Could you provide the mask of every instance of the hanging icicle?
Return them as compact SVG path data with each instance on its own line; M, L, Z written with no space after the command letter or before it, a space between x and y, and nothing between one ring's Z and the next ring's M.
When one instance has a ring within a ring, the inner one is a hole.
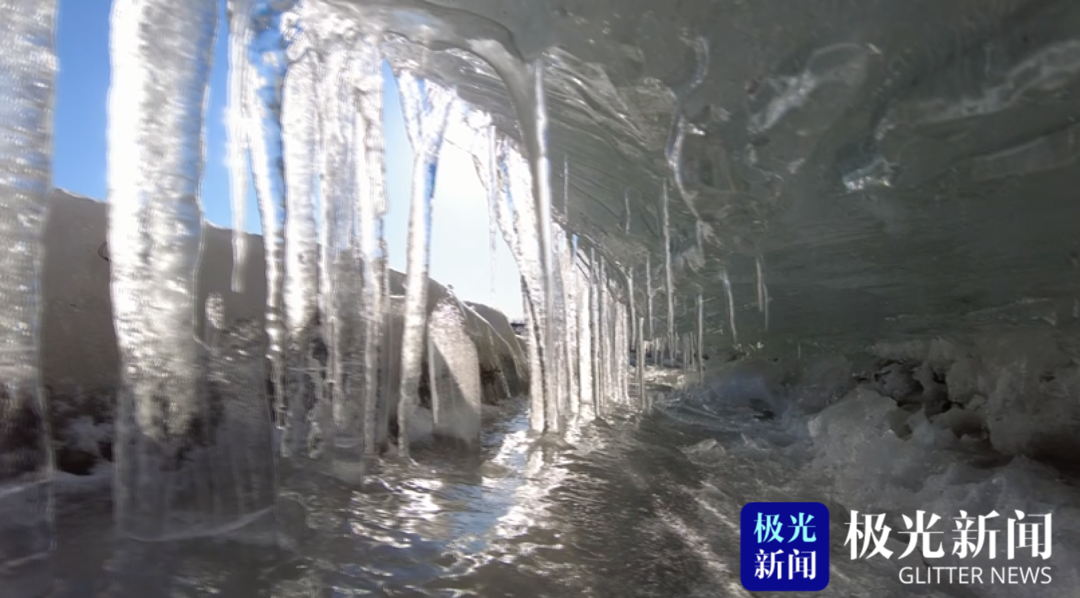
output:
M0 595L13 598L36 598L50 593L54 582L49 556L53 546L52 455L45 394L41 384L40 358L41 270L45 250L42 238L52 186L52 133L57 62L55 52L56 0L28 0L1 3L5 8L0 31L5 46L0 62L3 83L0 87L0 121L4 127L0 142L0 234L6 246L0 265L0 341L4 348L0 371L0 451L5 457L0 463Z
M427 320L427 296L430 253L431 204L434 194L438 159L450 111L456 97L449 90L404 71L398 78L406 126L414 151L412 193L409 228L404 328L402 343L400 400L398 410L399 432L399 453L405 457L409 457L409 429L412 415L419 402L418 388Z

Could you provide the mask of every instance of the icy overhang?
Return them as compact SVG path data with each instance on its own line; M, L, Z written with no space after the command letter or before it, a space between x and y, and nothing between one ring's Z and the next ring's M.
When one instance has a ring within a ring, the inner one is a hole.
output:
M387 50L391 62L451 84L467 102L490 113L505 132L513 134L516 117L496 69L472 54L493 52L510 61L542 57L546 67L554 188L561 191L564 161L569 172L570 210L562 216L563 197L554 195L557 218L637 274L641 298L644 255L651 255L654 289L662 289L661 183L668 181L679 328L693 328L693 295L702 291L715 344L731 342L721 271L729 272L741 342L857 341L907 333L959 331L989 322L1059 324L1074 317L1077 210L1077 141L1080 6L1067 2L1007 1L994 3L917 1L760 3L696 1L662 4L640 0L561 2L444 1L423 3L330 0L347 21L379 26L437 50L392 41ZM758 305L759 263L769 292L769 331Z

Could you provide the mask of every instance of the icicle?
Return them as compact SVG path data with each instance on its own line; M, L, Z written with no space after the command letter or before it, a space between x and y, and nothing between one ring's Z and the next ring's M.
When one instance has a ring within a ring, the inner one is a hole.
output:
M354 304L361 291L359 256L355 234L356 209L355 205L357 149L355 141L356 113L355 93L349 77L353 55L352 42L340 41L326 53L325 71L320 78L320 91L322 139L322 160L319 181L323 216L321 224L320 288L323 333L328 350L327 377L331 409L329 415L322 404L313 429L318 434L309 441L331 450L335 474L348 481L358 481L361 469L363 410L359 382L359 336L363 322ZM316 448L314 457L324 453Z
M545 426L546 414L544 403L543 385L536 382L542 378L539 341L540 336L535 316L536 302L529 297L530 290L524 276L521 281L523 302L526 322L528 353L530 372L530 429L534 432L542 432Z
M674 342L674 333L675 329L674 318L674 290L671 249L671 229L667 185L665 180L662 186L661 204L663 236L663 245L665 265L665 287L667 295L667 341L669 345Z
M636 332L632 329L636 329L636 320L637 322L634 282L634 275L633 268L631 267L624 271L627 282L628 292L628 298L627 303L629 303L631 328L630 337L630 344L636 344Z
M233 5L230 14L230 28L238 35L247 35L254 65L245 60L230 67L246 72L241 88L245 91L243 113L245 132L239 139L248 143L262 225L267 284L265 322L268 340L267 355L271 368L270 376L274 405L281 409L285 402L285 365L284 354L286 339L284 320L284 250L285 188L283 166L283 146L280 105L287 65L284 59L285 41L281 32L281 7L266 0L240 0ZM242 278L243 263L234 261L234 288ZM237 20L248 21L253 27L237 24ZM236 44L239 40L233 39L229 43Z
M381 246L380 218L386 204L384 176L383 100L383 78L376 38L362 40L354 51L354 73L359 108L357 116L354 145L363 157L356 166L358 228L363 277L362 326L363 330L361 354L362 364L363 442L363 453L370 455L376 454L379 436L384 435L378 416L379 349L385 317Z
M427 323L427 294L430 251L431 202L433 198L438 161L450 110L455 98L449 90L405 72L398 76L406 128L414 150L412 192L409 227L405 309L401 359L401 383L398 413L399 429L399 451L402 456L409 457L409 427L412 415L419 401L418 388L425 330Z
M699 378L699 382L703 381L704 369L704 302L702 294L699 292L697 296L697 351L696 356Z
M218 8L214 0L197 0L180 4L167 0L120 0L114 4L111 44L113 82L109 97L109 233L113 305L123 376L117 412L115 504L117 528L122 535L147 540L208 534L250 523L272 513L275 489L269 420L251 414L266 413L264 385L250 385L250 377L263 381L262 355L249 359L259 336L241 326L229 330L225 345L204 347L194 338L195 291L203 219L198 194L201 169L203 116ZM160 101L164 91L170 101Z
M647 402L644 374L646 365L645 358L644 325L644 317L641 317L636 321L637 337L635 367L636 372L639 408L645 409Z
M548 361L548 366L554 369L554 385L548 398L554 398L548 406L548 418L559 423L555 426L548 425L548 429L561 430L565 411L566 393L568 383L566 379L567 371L565 360L565 334L559 334L552 340L553 352ZM552 279L555 301L553 305L554 311L551 315L553 322L553 329L563 331L566 327L566 313L563 301L563 286L559 252L556 251L555 259L556 265ZM561 245L560 238L561 229L556 225L554 249Z
M493 303L496 293L497 280L496 241L500 227L499 220L499 207L501 188L498 178L497 139L497 130L486 113L474 110L466 113L464 124L469 128L471 133L467 138L473 143L469 148L477 176L486 192L489 233L489 274L490 278L489 297ZM513 252L515 246L507 241Z
M583 272L579 270L578 277L580 292L578 296L578 357L579 383L578 416L580 420L587 408L591 411L591 406L594 400L594 385L593 376L594 368L593 347L595 316L593 309L594 301L594 290L591 283L590 271ZM578 257L579 268L583 267Z
M611 400L615 385L612 368L612 350L614 337L613 322L613 301L608 278L606 260L602 257L598 257L599 267L599 274L598 279L601 289L602 302L600 307L602 359L601 365L602 381L600 408L600 412L605 415L610 415L611 409Z
M768 292L765 280L764 267L764 256L758 255L755 260L757 279L758 306L759 312L764 314L764 327L767 332L769 325Z
M654 324L654 315L653 300L654 292L652 282L651 255L646 258L646 289L647 307L648 329L648 337L649 343L654 343L656 339ZM655 357L655 349L652 349L654 354Z
M619 343L617 347L616 357L621 381L620 394L621 392L620 401L629 406L629 399L630 395L629 390L630 385L629 376L629 360L628 362L629 351L628 316L626 303L620 301L619 306Z
M602 292L602 287L599 281L599 267L596 260L595 248L590 248L589 259L589 269L591 336L591 370L593 374L592 394L590 401L594 417L599 418L601 414L599 410L600 396L603 391L603 372L602 363L603 347L602 343L603 333L601 316Z
M5 46L0 62L3 83L0 87L0 121L4 128L0 140L0 234L6 248L0 266L0 341L4 347L0 370L0 414L4 414L0 432L0 450L5 458L0 464L0 595L13 598L29 598L48 594L53 583L49 557L52 546L52 448L39 362L41 305L40 276L44 251L42 236L52 184L52 118L57 64L54 47L57 0L27 0L5 3L0 31Z
M529 65L533 86L531 95L533 126L526 128L533 182L538 228L540 258L544 296L543 320L540 324L543 331L543 349L541 363L543 374L545 403L548 407L546 432L558 432L557 406L552 408L554 372L546 363L554 354L555 341L554 314L554 255L552 249L552 210L550 165L548 157L548 120L544 84L544 64L542 60L536 60Z
M529 287L539 287L541 297L537 298L542 305L533 307L539 338L540 362L539 377L533 377L532 386L538 387L549 416L545 418L544 432L558 432L559 419L550 417L552 410L558 410L555 397L556 371L547 364L555 352L553 317L555 304L553 239L552 234L552 200L550 163L548 155L548 121L544 85L544 67L542 58L524 65L509 66L509 62L493 64L503 76L519 116L524 144L527 150L531 175L532 191L532 220L535 225L528 238L536 249L527 249L528 253L538 252L539 277L521 272ZM527 210L518 209L518 200L514 199L515 209L519 217ZM539 422L534 413L531 420L534 426Z
M732 346L738 345L737 337L736 320L734 300L732 287L727 270L723 269L721 272L721 280L724 286L728 304L729 322L732 338Z
M285 267L283 288L287 337L286 360L287 391L276 406L279 424L285 428L282 449L284 455L294 454L305 435L306 406L313 402L322 380L314 354L318 331L318 244L315 211L315 160L318 138L317 67L313 52L305 52L289 69L284 84L282 107L283 151L286 186L287 217L284 228L285 248Z
M565 388L565 402L560 408L568 426L578 411L578 378L576 373L577 353L577 303L575 299L577 278L574 266L575 254L569 234L563 229L561 236L559 259L560 284L562 293L561 302L563 313L562 333L563 352L561 356Z
M246 208L247 200L249 164L248 158L250 94L249 87L252 68L248 60L248 50L250 43L250 19L254 0L228 0L229 28L229 64L227 122L227 132L232 220L233 264L231 286L233 292L244 293L243 277L247 259Z
M630 231L631 219L630 194L630 189L627 189L624 193L624 233L629 235Z

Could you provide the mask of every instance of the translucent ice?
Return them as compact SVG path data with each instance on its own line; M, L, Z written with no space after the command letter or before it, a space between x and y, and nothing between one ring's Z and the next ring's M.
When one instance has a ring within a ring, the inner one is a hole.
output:
M49 587L48 555L52 546L52 511L51 492L52 458L39 365L40 288L37 284L43 256L41 237L46 215L46 202L51 185L52 110L56 71L54 36L56 1L7 0L0 3L4 17L0 29L7 48L0 59L0 118L5 132L0 137L0 233L6 248L0 267L0 395L0 523L0 595L27 598L45 593Z

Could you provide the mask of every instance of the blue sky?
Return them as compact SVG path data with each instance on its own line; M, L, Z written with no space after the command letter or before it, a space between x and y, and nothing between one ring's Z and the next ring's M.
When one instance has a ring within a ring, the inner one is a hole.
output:
M106 196L106 106L110 75L108 44L111 0L59 0L57 47L59 61L54 138L54 185L102 201ZM431 267L432 278L453 286L457 294L464 299L495 305L513 318L522 314L518 274L510 253L499 235L496 254L496 293L492 297L488 237L488 221L483 189L474 173L470 158L462 150L446 145L441 158L434 209ZM219 32L211 81L205 136L206 154L202 187L202 201L205 219L216 226L231 226L224 120L227 76L227 36ZM405 131L396 86L391 78L387 83L384 112L387 160L387 190L389 202L386 230L392 268L404 270L410 185L411 148ZM254 190L248 193L247 230L262 232ZM225 23L223 11L220 26Z

